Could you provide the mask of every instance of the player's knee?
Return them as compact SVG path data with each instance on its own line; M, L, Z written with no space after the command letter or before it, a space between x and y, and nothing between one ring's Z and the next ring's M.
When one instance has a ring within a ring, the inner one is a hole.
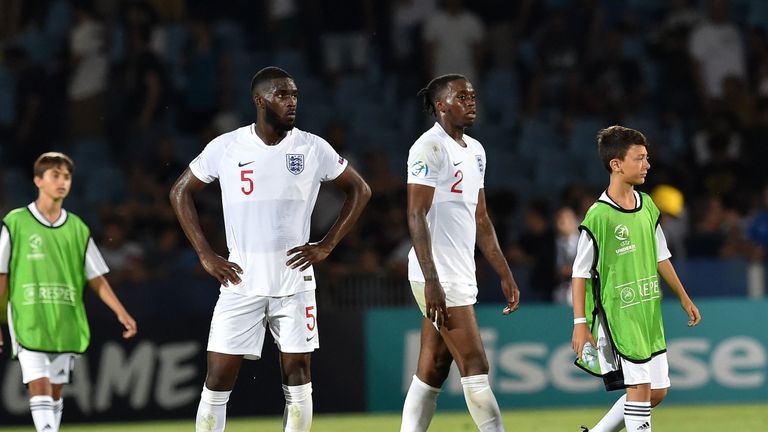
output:
M462 377L478 375L487 374L489 370L489 365L487 360L483 353L479 353L478 355L474 355L464 360L459 366Z
M218 368L209 368L205 382L207 388L214 391L227 391L232 390L238 374L232 374L229 370Z
M282 362L283 382L286 385L293 386L306 384L311 381L310 362L310 356L308 355L299 355L283 356Z
M666 396L668 392L669 391L665 388L666 389L653 389L651 393L651 406L654 407L658 405L663 401Z

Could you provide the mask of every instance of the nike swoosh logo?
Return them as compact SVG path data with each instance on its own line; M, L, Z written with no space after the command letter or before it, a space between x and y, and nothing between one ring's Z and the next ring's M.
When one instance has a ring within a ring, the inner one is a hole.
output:
M308 342L312 340L313 338L314 340L315 335L312 336L307 338L306 339L307 343Z
M249 162L244 163L240 162L238 163L238 167L242 167L250 164L254 162L255 161L251 161Z
M463 162L464 161L458 161L460 162L455 162L454 161L453 166L457 166Z

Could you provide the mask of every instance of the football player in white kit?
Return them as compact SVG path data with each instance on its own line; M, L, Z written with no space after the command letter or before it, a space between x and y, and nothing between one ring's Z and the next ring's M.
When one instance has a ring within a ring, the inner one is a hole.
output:
M423 97L425 109L437 117L437 122L414 143L409 152L407 187L408 223L413 247L409 254L409 278L415 298L424 316L422 320L420 353L416 371L404 403L401 432L426 431L435 412L437 397L454 359L458 367L469 412L480 431L504 431L501 414L488 379L488 364L474 313L477 291L474 254L476 244L501 279L501 288L508 303L502 312L507 315L517 310L519 303L519 290L498 243L494 228L487 212L484 190L485 151L478 141L464 134L465 129L473 124L476 116L475 92L470 82L462 75L445 75L434 79L418 94Z
M192 162L172 187L170 199L180 223L206 271L221 283L220 295L213 314L207 350L208 369L196 419L196 432L224 431L226 416L226 406L243 358L259 360L266 331L270 330L280 352L283 389L286 401L283 430L291 432L310 431L312 419L310 353L319 347L315 295L315 277L312 265L325 259L355 223L370 197L370 188L357 172L322 138L294 127L296 116L298 90L291 76L280 68L268 67L256 73L251 84L251 93L257 112L257 122L216 137ZM192 196L216 178L220 184L229 257L225 259L214 252L202 231ZM310 220L321 182L332 181L347 195L339 216L322 241L309 244Z

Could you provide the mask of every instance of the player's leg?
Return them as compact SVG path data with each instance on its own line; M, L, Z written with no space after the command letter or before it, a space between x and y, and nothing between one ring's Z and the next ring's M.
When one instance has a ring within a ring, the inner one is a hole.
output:
M280 350L280 360L284 395L286 400L284 415L284 432L307 432L311 429L313 410L311 372L311 353L319 347L319 337L317 325L317 308L315 298L315 290L296 293L288 297L270 298L267 318L270 330Z
M223 432L226 422L226 407L240 368L243 356L207 351L207 371L205 383L201 396L196 417L196 432Z
M627 398L624 407L624 417L625 427L628 432L651 432L651 393L650 382L641 384L631 385L627 387Z
M653 357L649 363L651 379L651 407L653 408L659 405L666 396L671 385L669 377L669 368L667 354L666 352Z
M503 423L499 407L488 380L488 372L489 368L476 319L473 306L449 307L447 323L441 330L441 334L458 366L465 397L470 414L481 432L504 431Z
M30 411L37 432L48 431L57 431L54 428L56 423L53 402L53 392L50 380L50 360L46 353L25 350L21 349L18 353L18 358L21 366L23 383L27 385L30 397L29 401Z
M56 431L60 428L62 416L63 416L64 403L62 396L63 384L52 384L52 389L53 407L55 419Z
M255 296L246 296L222 289L213 314L207 350L207 374L196 417L196 432L223 432L226 422L226 407L237 377L243 358L256 359L260 358L265 332L265 311L268 298Z
M63 386L70 383L77 355L69 353L58 355L52 358L50 363L49 370L50 381L52 390L53 406L56 429L57 431L60 427L64 406L62 396Z
M413 378L404 402L401 426L401 432L423 432L427 430L435 413L437 400L442 385L449 373L452 360L451 354L439 333L431 321L426 318L422 318L420 350L416 373Z

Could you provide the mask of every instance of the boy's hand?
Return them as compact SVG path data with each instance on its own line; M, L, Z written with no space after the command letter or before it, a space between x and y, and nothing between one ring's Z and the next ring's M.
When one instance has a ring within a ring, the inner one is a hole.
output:
M137 325L135 321L132 316L130 316L127 312L118 315L119 322L123 325L126 330L122 334L123 338L127 339L131 338L136 335L137 331Z
M590 342L595 349L597 349L597 345L586 323L574 324L572 340L572 348L576 353L578 358L582 358L582 353L584 346L586 342Z
M439 329L443 326L448 317L448 313L446 303L445 291L437 280L429 280L425 282L425 299L426 315L437 327Z
M683 301L682 300L681 305L683 309L689 317L688 326L691 327L695 326L699 324L701 320L701 316L699 311L695 304L689 299L687 299Z

